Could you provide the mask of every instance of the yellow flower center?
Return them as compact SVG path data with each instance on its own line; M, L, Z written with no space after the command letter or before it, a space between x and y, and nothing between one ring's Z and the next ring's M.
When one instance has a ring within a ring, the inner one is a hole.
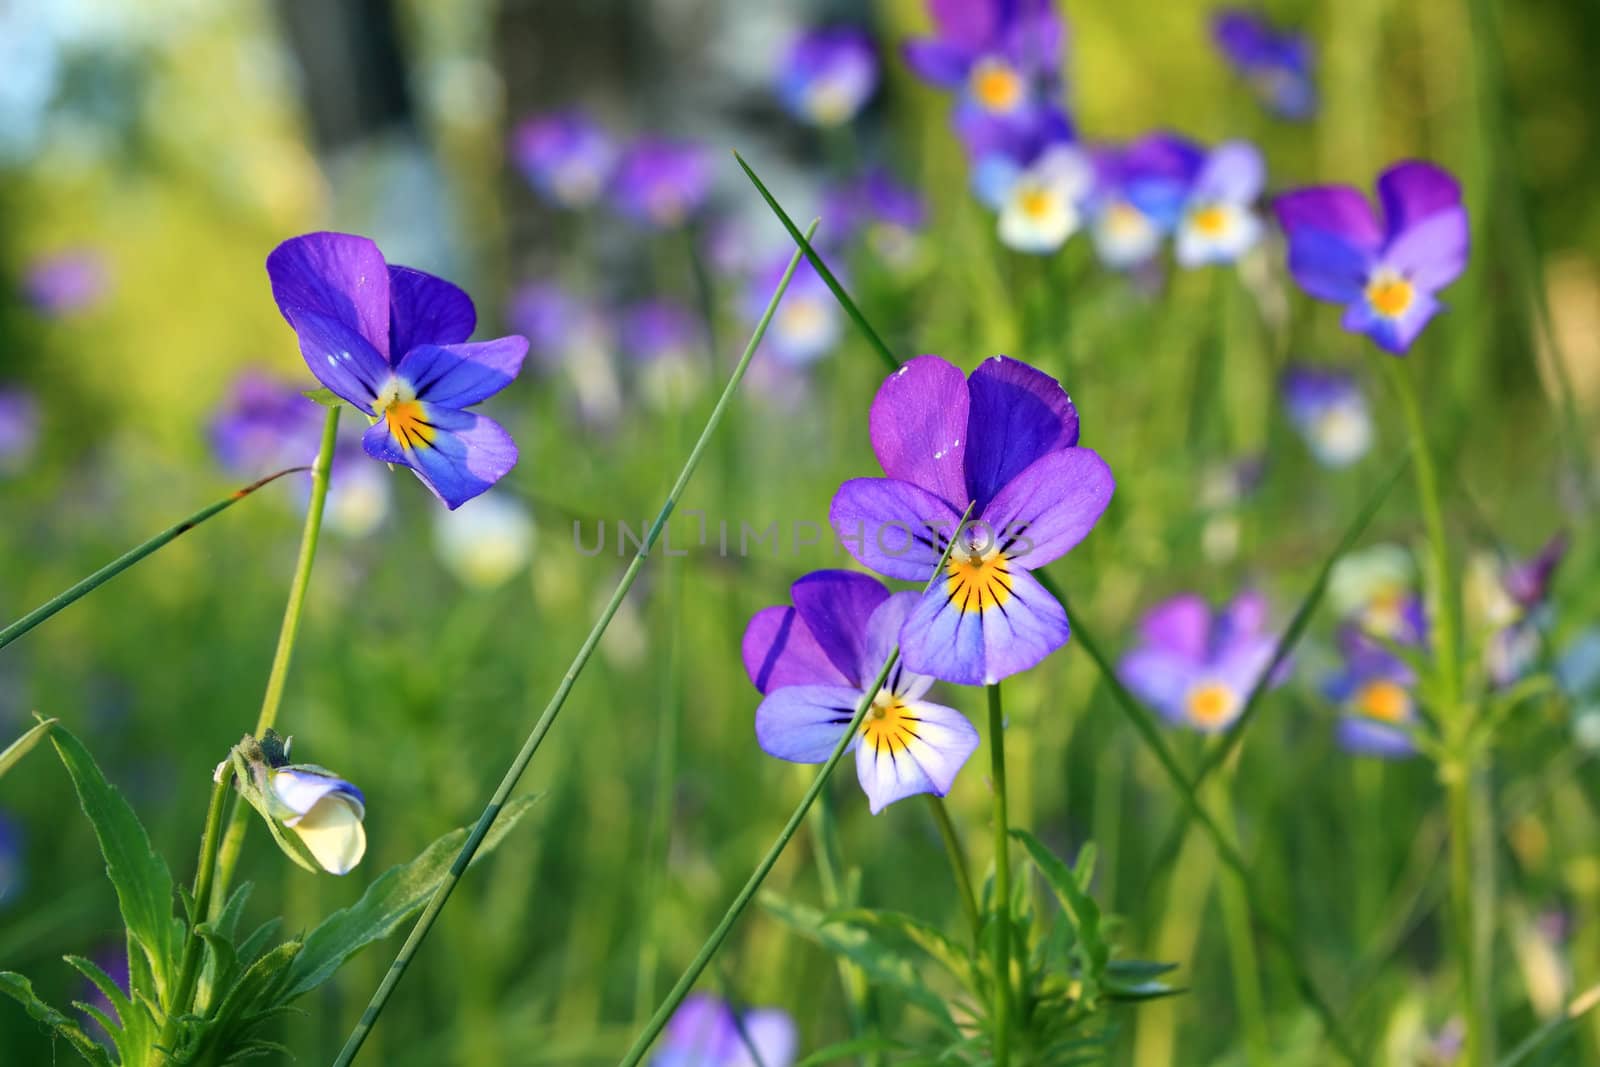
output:
M1409 717L1411 703L1409 695L1403 687L1393 681L1379 680L1367 683L1358 690L1354 700L1355 709L1368 717L1387 723L1402 723Z
M912 740L920 739L916 729L921 720L896 696L887 690L879 690L862 724L861 731L864 743L871 746L876 754L887 748L894 755L906 750Z
M1004 610L1004 606L1013 596L1007 557L996 547L990 546L987 551L976 553L958 544L946 564L948 599L964 614L969 611L984 612L993 608Z
M1239 695L1230 687L1218 682L1206 682L1192 687L1185 699L1185 711L1188 718L1196 725L1203 728L1215 728L1225 725L1234 717L1239 705Z
M390 434L406 451L431 446L437 431L434 425L428 421L425 406L416 397L415 390L407 383L393 378L383 389L373 404L374 414L386 421Z
M1025 216L1036 221L1041 220L1050 215L1055 205L1055 199L1047 188L1036 185L1028 185L1020 190L1017 195L1018 207Z
M1144 214L1130 203L1124 200L1117 200L1107 210L1106 225L1110 232L1119 236L1129 236L1142 231L1146 220Z
M1229 214L1224 207L1215 204L1202 207L1194 211L1191 216L1193 226L1201 233L1211 237L1221 236L1227 229L1229 224Z
M1394 318L1401 316L1409 309L1415 298L1415 289L1407 279L1392 271L1383 270L1374 275L1368 283L1365 292L1367 301L1374 310L1385 317Z
M972 96L982 107L991 112L1009 112L1018 106L1023 96L1023 81L1016 71L1002 60L989 56L975 64L970 77L970 88Z

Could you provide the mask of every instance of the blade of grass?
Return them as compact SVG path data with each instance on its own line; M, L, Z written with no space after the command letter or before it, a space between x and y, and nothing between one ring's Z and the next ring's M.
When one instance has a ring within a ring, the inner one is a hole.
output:
M204 508L126 553L0 631L0 649L10 643L55 614L152 554L172 541L273 481L290 474L306 471L309 467L299 466L278 471L235 491L228 496Z
M549 702L502 779L455 860L395 958L335 1062L335 1067L346 1067L355 1058L408 967L523 774L552 727L572 689L638 575L699 464L725 414L801 259L797 250L790 262L657 516ZM814 232L818 223L813 220L806 234Z

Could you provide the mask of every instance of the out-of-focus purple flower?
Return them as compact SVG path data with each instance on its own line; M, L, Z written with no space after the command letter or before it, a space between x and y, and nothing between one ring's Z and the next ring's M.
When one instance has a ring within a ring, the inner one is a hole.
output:
M1218 11L1211 20L1212 38L1225 59L1249 84L1264 106L1282 117L1297 120L1309 119L1316 108L1316 94L1312 79L1312 55L1310 43L1304 35L1280 31L1259 13L1242 9L1231 8Z
M1461 275L1469 258L1469 224L1458 183L1447 171L1429 162L1405 161L1388 168L1376 181L1384 219L1381 227L1364 195L1353 187L1338 185L1307 188L1280 195L1273 204L1289 242L1289 268L1298 285L1312 297L1346 306L1342 324L1347 331L1368 334L1379 347L1394 354L1404 354L1427 323L1443 306L1434 295Z
M602 426L612 423L621 411L621 392L613 362L614 330L605 316L590 302L551 282L533 282L520 287L512 297L507 317L513 329L530 339L530 351L536 366L550 374L560 369L568 376L577 395L579 417L591 425Z
M1281 393L1289 420L1320 464L1334 469L1348 466L1366 454L1372 445L1374 426L1366 397L1354 375L1333 368L1296 364L1286 369L1281 378Z
M1330 574L1328 590L1330 605L1338 616L1373 636L1405 645L1421 645L1427 632L1422 596L1418 593L1416 565L1410 553L1403 547L1391 544L1380 544L1347 554L1338 560Z
M4 908L19 896L25 883L25 862L24 837L21 826L9 816L0 812L0 908Z
M892 593L870 576L848 571L818 571L801 578L791 589L792 606L769 607L756 614L748 626L741 647L750 680L765 697L755 715L758 744L770 755L797 763L826 762L894 646L920 598L916 592ZM898 665L874 698L858 735L849 742L855 751L859 779L874 815L894 801L920 793L947 794L959 770L979 744L977 732L958 711L923 700L934 680Z
M928 0L927 6L934 23L934 35L906 42L902 55L915 74L934 85L959 91L958 126L970 127L984 121L1005 124L1056 98L1061 86L1060 68L1065 27L1049 0Z
M1337 741L1349 752L1386 758L1401 758L1413 755L1417 749L1407 729L1419 722L1412 690L1417 679L1407 664L1353 625L1342 628L1339 641L1344 662L1341 670L1325 682L1324 693L1341 709L1336 731Z
M1241 713L1249 693L1269 667L1278 638L1266 629L1267 603L1259 593L1245 591L1217 612L1199 595L1186 594L1170 598L1148 611L1140 622L1138 644L1122 659L1117 673L1129 689L1154 706L1169 722L1209 733L1226 729ZM1282 680L1280 671L1273 684Z
M1124 146L1108 146L1095 149L1096 184L1089 208L1093 219L1092 234L1099 259L1111 269L1130 270L1149 262L1158 251L1163 238L1174 231L1185 199L1204 158L1203 150L1193 142L1169 133L1156 131Z
M1115 486L1111 471L1094 450L1078 447L1078 413L1059 382L1021 361L1000 356L986 360L969 376L938 356L926 355L907 362L881 385L870 411L872 447L887 478L856 478L841 485L830 506L830 522L838 538L858 561L889 578L931 583L901 633L902 655L907 669L959 684L989 684L1032 667L1066 642L1070 631L1063 607L1030 573L1067 553L1091 531L1110 501ZM940 559L970 502L971 515L938 575Z
M539 193L560 206L568 208L582 208L594 204L604 192L617 161L617 149L609 134L581 112L573 110L532 117L522 122L513 134L512 155L521 172Z
M1003 155L991 156L980 164L974 178L980 198L997 211L1000 242L1017 251L1044 255L1058 250L1081 226L1084 208L1094 185L1094 169L1089 157L1073 145L1064 143L1055 145L1030 164L1021 168Z
M1514 560L1509 562L1503 574L1503 582L1508 595L1524 613L1531 613L1543 605L1548 599L1553 578L1567 552L1569 541L1566 531L1557 531L1534 557L1526 560Z
M12 475L23 471L32 460L39 436L39 405L32 393L19 388L0 388L0 475Z
M1543 630L1548 622L1546 606L1554 574L1566 552L1568 540L1564 530L1553 536L1539 552L1529 559L1479 557L1471 562L1467 585L1490 632L1485 649L1485 668L1492 684L1507 687L1527 674L1536 664L1543 646Z
M664 408L681 404L698 390L702 383L707 339L699 318L681 305L666 300L651 300L631 306L622 315L620 335L622 356L634 363L640 378L642 392L652 404Z
M657 228L671 228L685 224L703 207L710 195L715 176L715 165L709 150L699 143L646 135L635 141L624 150L611 185L612 202L620 213L636 222Z
M1245 141L1231 141L1218 146L1206 156L1187 191L1177 227L1174 251L1177 262L1185 267L1232 262L1258 242L1264 227L1253 206L1265 184L1265 164L1257 147Z
M801 260L769 325L764 341L778 359L794 365L808 364L826 355L840 341L843 331L842 312L827 285L807 260ZM762 315L793 254L785 251L756 273L747 289L745 306L748 318L753 322Z
M834 127L846 124L857 115L876 89L879 78L879 64L870 36L859 29L841 26L811 30L798 35L790 46L779 72L777 87L778 93L788 111L797 118L821 127Z
M501 425L468 409L498 393L518 375L528 348L527 339L515 335L482 342L467 342L476 325L476 309L467 294L447 281L414 269L387 264L376 244L361 236L316 232L283 242L268 256L267 269L278 308L296 333L306 364L325 387L376 421L363 437L363 448L375 459L408 467L448 507L453 508L488 489L516 465L517 445Z
M27 269L23 283L24 297L40 314L50 317L62 317L89 310L108 293L110 278L106 262L102 254L90 247L57 252L34 260Z
M686 997L667 1024L660 1049L651 1060L652 1067L791 1067L795 1060L798 1040L796 1028L788 1014L777 1008L751 1009L736 1013L729 1004L711 995L698 993Z
M841 244L853 239L862 238L875 256L896 270L910 269L921 254L921 233L927 222L927 205L918 191L898 181L886 168L874 167L855 178L832 186L825 192L822 215L827 225L827 233Z

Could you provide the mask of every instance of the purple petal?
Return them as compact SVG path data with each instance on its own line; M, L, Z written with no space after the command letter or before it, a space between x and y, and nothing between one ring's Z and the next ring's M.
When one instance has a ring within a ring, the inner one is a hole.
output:
M371 414L378 392L393 373L384 358L355 327L340 320L306 310L285 313L295 330L303 357L313 375L326 387L367 414Z
M866 731L856 747L858 779L868 797L870 810L874 815L894 801L923 792L946 796L959 770L979 744L978 733L960 712L937 704L915 701L905 703L903 713L909 721L892 739L873 742L874 735Z
M1393 354L1400 355L1405 353L1427 323L1443 307L1429 292L1418 289L1404 313L1396 318L1377 314L1363 298L1349 305L1342 319L1343 328L1351 332L1368 334L1379 347Z
M892 651L898 648L905 623L914 611L922 596L917 591L901 591L893 594L874 611L867 625L865 647L865 663L868 672L862 679L863 687L872 681ZM887 687L902 697L919 698L932 686L932 679L905 669L902 661L889 676Z
M856 572L840 570L825 570L807 574L791 586L791 598L804 623L835 668L851 683L859 687L865 686L881 667L882 658L870 663L867 645L868 624L875 611L891 594L876 578Z
M748 624L742 643L743 661L752 683L763 695L785 686L816 684L845 686L851 681L834 666L821 646L793 607L780 605L766 608L757 613Z
M1311 296L1334 303L1349 304L1363 299L1364 288L1372 262L1372 252L1331 231L1318 228L1308 227L1290 231L1288 265L1296 283Z
M1153 644L1133 651L1123 657L1118 667L1118 677L1130 692L1154 708L1171 722L1183 721L1183 703L1185 695L1201 671L1196 660Z
M1208 653L1212 623L1210 607L1202 597L1194 594L1181 594L1159 603L1143 616L1139 625L1139 632L1143 642L1153 649L1196 663L1203 661Z
M974 370L967 384L971 400L966 447L966 494L978 501L980 510L1017 475L1043 455L1076 445L1079 433L1078 417L1073 402L1057 380L1019 360L998 356L986 360Z
M1343 239L1345 244L1368 251L1376 250L1385 240L1366 198L1359 190L1342 184L1299 189L1274 198L1273 205L1281 226L1292 238L1298 229L1314 228Z
M432 427L431 440L408 447L394 437L385 418L374 424L363 436L363 446L373 458L410 467L431 491L452 510L488 489L514 466L519 455L514 440L497 422L472 412L459 411L423 403L421 407L424 420Z
M386 362L390 357L390 272L377 245L367 238L342 233L320 232L289 239L277 246L267 258L266 265L275 301L291 326L308 313L340 322L360 333Z
M390 294L390 355L395 361L420 344L449 345L467 341L477 324L474 304L464 291L446 280L413 268L392 265L388 267Z
M962 46L935 39L913 39L902 44L902 57L909 68L919 77L936 85L953 88L962 84L966 78L974 57L970 51Z
M986 45L1000 30L1004 4L985 0L928 0L927 8L941 38L976 48Z
M1461 275L1467 263L1470 237L1466 210L1460 207L1447 207L1399 233L1384 254L1383 264L1399 272L1418 288L1427 291L1436 291L1448 285Z
M444 345L425 344L408 350L395 368L396 376L411 384L418 398L428 403L448 408L461 409L480 402L499 392L512 382L520 371L528 350L526 338L513 335L490 341Z
M924 581L932 575L942 555L944 542L934 533L941 530L947 539L962 517L948 504L912 483L891 479L855 479L845 482L836 493L830 507L830 523L838 539L857 561L888 577L911 581Z
M668 1023L663 1039L662 1059L670 1059L679 1067L692 1067L707 1062L717 1063L739 1039L732 1010L720 999L705 993L694 993L684 999Z
M1232 141L1220 145L1210 154L1195 181L1192 197L1199 201L1221 201L1231 203L1249 203L1259 196L1265 183L1265 166L1260 152L1253 144L1243 141Z
M862 696L858 688L847 686L813 685L794 685L773 690L761 702L755 715L755 729L758 742L763 751L777 758L800 763L820 763L826 761L851 722Z
M1008 559L1028 570L1043 566L1065 554L1088 534L1108 506L1116 483L1108 467L1093 449L1069 448L1046 454L1009 481L982 513L982 521L1000 544Z
M1378 195L1383 207L1388 236L1393 239L1437 213L1461 205L1460 185L1448 172L1434 164L1423 161L1404 161L1389 168L1377 178Z
M1340 717L1336 726L1336 737L1340 745L1352 753L1387 759L1400 759L1416 755L1416 747L1406 732L1394 726L1363 715L1347 714Z
M959 368L937 356L925 355L910 360L885 380L873 400L870 415L871 442L886 476L919 486L960 510L967 504L964 468L969 411L968 384Z
M736 1050L727 1062L727 1067L788 1067L795 1062L798 1042L798 1036L795 1024L787 1013L779 1009L768 1008L747 1011L741 1020L744 1036L735 1035ZM754 1058L745 1042L746 1037L758 1056Z
M1252 690L1270 665L1276 645L1276 637L1263 636L1252 639L1233 642L1220 652L1213 669L1214 674L1242 698ZM1276 686L1284 681L1287 672L1279 670L1269 684Z
M946 582L936 583L922 598L902 632L902 653L907 669L956 684L987 685L1029 668L1066 643L1070 630L1061 605L1027 572L1013 569L1007 577L1008 593L1002 601L991 601L981 609L971 608L963 597L959 602Z

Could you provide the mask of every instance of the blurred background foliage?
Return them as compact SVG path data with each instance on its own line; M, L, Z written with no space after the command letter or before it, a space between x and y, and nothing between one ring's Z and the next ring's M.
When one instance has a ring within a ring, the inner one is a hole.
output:
M927 266L907 281L858 256L850 285L899 353L936 351L968 367L994 351L1021 355L1064 380L1120 483L1098 532L1055 569L1078 607L1115 646L1143 606L1185 588L1220 597L1252 581L1287 614L1343 527L1400 453L1403 436L1362 343L1266 269L1175 274L1155 293L1095 267L1083 240L1048 262L1007 253L971 195L942 97L912 80L890 45L927 26L920 2L753 4L732 0L424 2L13 0L0 13L0 378L40 397L44 433L32 465L0 484L0 618L16 617L116 553L239 483L212 459L206 429L236 372L251 365L312 384L269 295L261 260L284 236L324 227L371 234L390 257L458 280L479 300L483 336L500 332L521 283L554 278L609 305L655 295L697 301L685 237L555 213L537 200L505 158L511 127L527 113L580 103L615 130L695 136L719 150L718 206L758 258L786 242L724 151L739 148L798 217L817 209L819 178L878 160L914 182L932 203ZM839 480L874 473L865 413L882 368L849 334L804 380L749 391L685 504L709 512L713 547L654 561L528 780L547 802L463 890L366 1052L370 1063L575 1063L613 1060L790 810L805 776L757 751L749 724L757 699L737 661L743 622L810 568L846 564L827 544L794 547L796 521L821 524ZM1393 158L1431 157L1461 174L1476 227L1473 264L1415 354L1462 536L1526 553L1562 524L1576 534L1553 632L1558 645L1594 617L1597 562L1587 490L1573 488L1551 360L1564 359L1586 417L1600 398L1600 115L1590 106L1600 10L1560 0L1276 2L1266 7L1316 40L1323 111L1314 125L1283 125L1261 112L1210 47L1204 3L1067 4L1069 99L1083 137L1123 139L1162 126L1210 141L1248 136L1267 153L1271 187L1369 179ZM618 359L620 407L597 419L563 369L526 375L489 408L517 434L524 457L502 491L530 506L539 530L528 564L501 584L463 582L437 559L438 506L408 476L393 477L391 512L373 534L325 540L281 723L302 758L333 766L367 792L370 858L347 880L304 875L252 837L240 876L257 881L254 910L285 909L292 930L355 898L366 878L475 814L619 573L615 523L650 517L711 396L652 407ZM34 708L70 723L133 800L178 876L187 879L211 769L254 719L300 526L293 488L276 487L185 538L0 655L0 725L14 735ZM1453 977L1438 965L1439 793L1424 762L1375 765L1335 750L1310 648L1298 683L1273 696L1230 777L1246 850L1336 1001L1401 1064L1448 1022ZM1242 1063L1209 849L1195 838L1171 858L1163 835L1178 805L1071 647L1010 686L1013 820L1064 848L1094 837L1102 853L1098 893L1134 953L1181 962L1185 996L1124 1018L1123 1063ZM1502 803L1502 1031L1522 1034L1548 1009L1519 992L1541 974L1580 990L1600 979L1600 784L1554 700L1512 725L1497 773ZM0 884L0 966L28 971L52 1000L84 994L59 957L114 945L117 919L90 834L56 765L36 756L0 783L0 809L22 843ZM768 85L777 54L795 28L841 18L871 25L884 45L886 85L850 132L824 137L783 117ZM864 900L944 920L956 912L932 824L911 804L872 819L844 774L832 790ZM1344 473L1317 469L1277 411L1274 380L1288 357L1338 361L1369 377L1381 416L1375 454ZM845 1036L831 961L756 913L720 963L738 997L794 1011L806 1048ZM308 1063L337 1049L389 957L363 955L280 1035ZM21 294L41 258L83 248L103 264L104 293L71 315L43 316ZM646 871L659 715L683 709L667 878ZM1268 949L1261 972L1282 1063L1318 1063L1312 1024ZM1264 452L1268 475L1255 496L1212 506L1196 488L1220 465ZM18 1065L62 1056L16 1007L0 1007L0 1048ZM728 368L747 327L740 283L718 278L718 368ZM725 559L714 551L717 519L784 530L781 548ZM1375 523L1372 540L1412 540L1417 512L1403 487ZM775 889L814 899L812 858L798 843L775 872ZM950 799L977 842L988 790L974 765ZM1600 1024L1590 1023L1547 1063L1598 1062ZM575 552L573 521L610 526L604 553ZM658 964L640 993L636 961L647 940ZM1232 525L1226 552L1206 543L1219 513ZM1561 939L1536 937L1547 913L1565 917ZM678 517L675 544L694 542L694 519ZM949 697L977 719L978 693Z

